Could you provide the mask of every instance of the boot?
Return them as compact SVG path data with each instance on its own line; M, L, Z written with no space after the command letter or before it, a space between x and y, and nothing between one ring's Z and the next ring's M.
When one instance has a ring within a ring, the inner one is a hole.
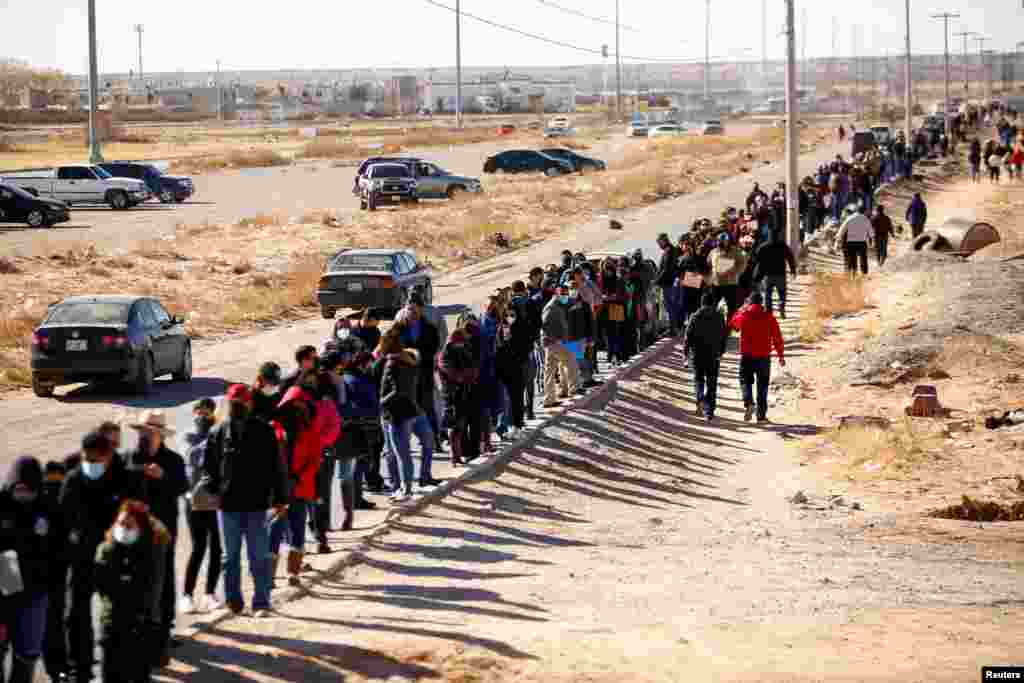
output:
M37 662L37 658L30 658L24 659L14 653L11 658L11 670L8 683L33 683L34 675Z
M276 576L278 572L280 561L280 554L270 554L270 573L271 585L273 585Z
M341 490L343 506L345 512L345 516L341 528L344 531L350 531L353 527L353 513L355 505L355 499L354 482L351 480L346 480L342 482Z
M489 419L487 424L483 426L481 436L481 453L489 453L493 452L493 447L491 442L492 428Z
M295 550L290 550L287 559L287 570L289 577L289 584L295 586L299 585L299 575L302 569L303 552Z
M452 465L464 465L463 452L463 435L461 431L452 429L454 430L450 430L449 441L451 448L452 457L451 459Z

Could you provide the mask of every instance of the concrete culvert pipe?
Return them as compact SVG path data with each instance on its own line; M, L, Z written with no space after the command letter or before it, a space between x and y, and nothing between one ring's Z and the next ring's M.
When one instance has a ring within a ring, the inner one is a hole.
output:
M948 220L937 229L927 231L916 238L913 244L914 251L920 251L925 249L955 254L966 257L987 246L1001 240L999 233L991 224L962 218L953 218Z

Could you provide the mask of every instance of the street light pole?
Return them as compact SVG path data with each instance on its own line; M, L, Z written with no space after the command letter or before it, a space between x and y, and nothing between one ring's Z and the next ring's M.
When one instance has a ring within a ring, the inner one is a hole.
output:
M88 126L89 126L90 163L96 164L104 162L98 137L97 129L99 105L99 83L96 32L95 0L88 0L89 63L89 91L90 105Z
M623 116L621 59L620 50L620 0L616 0L615 5L615 48L616 70L616 88L617 120L621 121Z
M963 58L964 80L964 96L965 100L969 100L969 73L968 50L968 38L977 34L970 31L962 31L955 34L957 36L963 38Z
M904 94L905 114L905 122L904 120L906 142L909 146L912 142L912 63L910 32L910 0L905 0L905 16L906 22L905 26L906 30L905 39L905 90Z
M949 18L958 18L960 14L946 12L932 15L932 19L942 19L944 23L944 51L945 67L944 90L944 102L943 115L945 131L947 137L951 137L951 123L949 115L950 64L949 45Z
M799 224L798 175L797 163L798 159L797 96L796 59L795 0L786 0L786 30L787 44L785 82L786 90L786 201L786 224L787 228L786 241L791 247L795 257L799 252L800 239Z
M134 28L138 35L138 53L139 75L140 83L144 83L144 81L142 51L142 44L143 24L136 24Z
M704 92L705 108L710 98L710 23L711 25L710 12L711 0L706 0L705 45L704 83Z
M463 126L462 76L461 59L461 13L460 0L456 0L455 6L456 24L456 28L455 32L456 38L456 126L460 130Z
M216 60L216 74L217 104L218 121L223 121L223 113L222 92L220 80L220 60Z

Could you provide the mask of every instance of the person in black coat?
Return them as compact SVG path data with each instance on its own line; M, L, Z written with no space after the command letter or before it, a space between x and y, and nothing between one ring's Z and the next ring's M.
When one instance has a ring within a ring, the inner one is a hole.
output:
M175 549L178 528L179 499L189 491L185 462L181 455L167 447L165 439L173 434L162 411L145 411L137 423L131 426L138 431L138 446L127 458L128 469L140 472L143 477L143 494L142 501L148 504L153 515L162 522L170 534L170 543L165 559L167 565L164 571L161 603L163 619L164 652L160 660L162 666L169 662L169 650L176 612Z
M67 602L68 560L64 532L55 528L53 532L60 546L59 550L54 550L54 559L51 569L52 586L48 600L46 631L44 639L44 664L46 672L52 681L61 681L69 676L69 667L67 647L67 632L65 623ZM51 461L45 466L41 497L54 513L53 524L60 524L59 509L60 492L68 469L66 461Z
M440 433L435 406L435 369L437 356L444 341L441 337L438 327L427 319L424 314L425 301L423 296L419 291L410 293L409 302L402 316L405 322L402 338L403 345L407 348L413 348L419 352L420 371L418 377L417 401L427 418L435 437L434 450L441 450Z
M72 576L72 602L69 620L69 652L76 665L75 677L78 683L84 683L93 680L94 650L95 645L92 612L92 603L95 590L94 575L94 563L96 551L114 520L121 504L124 500L141 498L142 482L139 474L128 470L121 459L115 456L113 446L108 438L98 431L92 431L82 439L82 457L79 465L67 474L59 499L60 517L64 531Z
M725 352L729 335L724 318L715 305L715 300L713 294L707 293L702 296L702 306L690 319L684 335L684 356L693 362L696 405L697 415L706 417L709 421L713 420L717 401L717 387L720 368L720 360Z
M37 662L42 653L46 626L47 599L53 588L53 568L61 554L62 534L57 512L43 496L43 474L41 465L34 457L20 457L13 463L0 494L0 553L4 554L0 561L13 565L4 573L9 575L12 568L20 572L22 586L3 586L4 594L0 616L7 631L7 639L13 647L9 683L32 683Z
M656 276L655 283L661 288L666 309L669 314L672 336L678 335L680 327L680 309L676 294L677 289L675 286L679 253L677 249L671 242L667 234L663 233L658 236L657 243L661 251L661 255Z

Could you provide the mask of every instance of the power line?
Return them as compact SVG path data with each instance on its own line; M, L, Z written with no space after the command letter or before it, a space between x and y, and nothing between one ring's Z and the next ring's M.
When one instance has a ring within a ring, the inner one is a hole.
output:
M533 33L472 14L462 10L461 15L487 25L542 42L583 53L603 56L601 50L588 48ZM677 64L687 62L698 62L703 58L689 58L681 59L659 58L632 56L623 54L620 58L642 62L656 62ZM429 4L454 13L457 9L435 0L423 0Z
M611 25L615 25L615 20L586 14L578 10L560 5L549 0L538 0L539 3L562 12L598 23L602 23ZM640 29L620 23L619 27L624 30L640 32Z

